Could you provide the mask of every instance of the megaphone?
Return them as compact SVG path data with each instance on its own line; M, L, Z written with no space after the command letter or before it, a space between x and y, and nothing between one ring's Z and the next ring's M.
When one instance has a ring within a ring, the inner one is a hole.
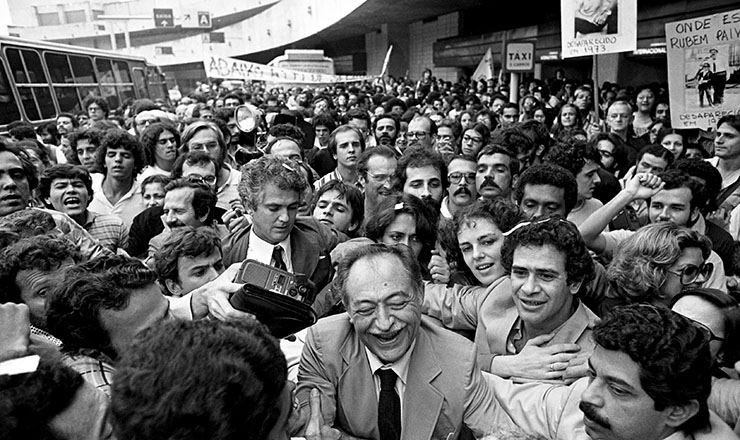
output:
M237 127L241 131L247 133L252 133L259 127L262 121L262 111L256 107L245 105L241 105L236 107L234 115Z

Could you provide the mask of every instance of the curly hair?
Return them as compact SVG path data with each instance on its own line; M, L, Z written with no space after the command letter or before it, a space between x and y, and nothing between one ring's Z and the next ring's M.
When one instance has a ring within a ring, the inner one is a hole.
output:
M703 210L706 206L706 198L707 194L705 190L705 185L697 179L693 178L685 171L677 169L669 169L658 174L664 184L663 190L670 190L682 188L690 189L691 195L690 208L692 212L695 209Z
M149 125L141 134L140 141L147 154L147 165L156 165L156 148L161 134L165 131L169 131L174 137L176 149L179 150L181 143L180 133L176 126L168 122L159 122Z
M511 126L495 131L490 138L491 143L499 145L509 151L513 152L515 158L517 158L517 164L516 169L512 168L512 174L518 174L522 170L517 157L531 156L535 150L537 145L532 137L526 133L518 123L517 125ZM550 145L549 140L542 145Z
M116 379L112 386L111 419L116 438L131 439L175 438L183 440L211 439L220 440L243 438L266 440L280 416L283 392L287 378L287 364L277 342L264 326L254 321L235 321L225 322L203 320L199 321L175 321L151 328L136 337L126 357L117 365Z
M290 138L296 142L301 148L305 141L305 134L300 128L293 124L287 123L281 124L276 124L271 127L269 131L269 135L276 138Z
M711 359L707 335L689 319L664 307L656 307L644 304L637 304L617 308L593 329L593 338L597 345L607 350L618 351L628 355L639 367L640 385L654 402L655 410L660 411L670 406L687 404L696 399L699 405L699 412L677 428L688 434L705 429L709 424L709 415L707 401L711 388Z
M407 168L421 168L431 166L439 172L443 189L448 188L447 167L441 154L435 151L431 151L422 147L409 147L400 158L397 164L396 173L399 178L397 185L400 191L402 190L407 178Z
M147 163L147 156L144 148L136 137L124 130L118 129L113 129L106 132L101 141L96 157L96 163L98 168L102 170L103 174L107 175L107 170L105 162L108 149L123 149L132 153L134 161L134 168L132 177L134 180Z
M386 198L381 201L376 209L366 221L363 235L375 242L381 242L386 230L400 214L409 214L415 219L417 240L422 243L422 249L418 258L424 269L431 258L431 252L434 248L436 240L436 227L437 213L433 212L420 198L409 194L401 193Z
M97 104L101 109L106 118L109 113L109 106L107 100L99 96L91 96L84 100L83 107L86 111L91 104Z
M451 223L452 229L455 235L455 248L453 253L456 267L461 268L465 276L469 279L475 279L475 276L465 262L462 255L457 238L461 231L462 227L466 227L476 220L486 220L492 223L503 232L507 232L523 220L523 214L517 205L503 198L495 198L493 199L479 199L456 212Z
M681 256L684 249L694 247L701 249L704 260L709 257L711 250L711 243L708 238L697 232L683 226L679 226L672 222L658 222L642 227L622 243L607 269L607 279L614 291L622 301L629 303L636 302L661 302L660 289L667 276L667 271Z
M238 186L238 191L246 208L252 212L256 210L263 197L267 184L271 184L284 191L296 191L301 198L308 184L306 179L298 169L298 164L291 160L275 156L263 156L244 165L241 170L242 178Z
M154 256L155 264L154 269L157 274L160 285L166 288L166 280L170 280L180 282L178 274L178 261L180 257L192 258L202 256L208 256L216 249L222 254L221 240L218 234L210 227L201 227L197 228L183 227L175 230L168 236L160 248L155 252Z
M39 194L42 199L49 198L51 187L54 181L58 179L78 179L84 184L88 194L88 201L91 201L93 197L92 180L91 176L88 170L80 165L64 164L57 164L46 169L42 174L39 180Z
M66 271L63 282L53 291L47 304L47 326L49 331L63 341L63 350L71 354L82 349L91 349L99 351L114 359L118 357L107 331L100 321L101 310L121 310L127 307L133 290L148 286L156 281L156 274L138 259L122 256L102 256L95 259L73 266Z
M51 421L73 403L77 395L78 390L84 385L84 380L81 375L60 362L42 357L36 370L30 373L11 375L0 375L0 387L3 391L0 395L0 437L8 439L22 439L55 440L59 438L53 431L50 425Z
M57 225L52 215L47 211L40 209L22 209L4 217L0 218L0 226L17 234L21 238L26 238L49 233L55 229Z
M85 129L76 129L67 135L67 137L70 147L65 154L67 161L72 164L81 165L77 152L78 143L82 140L86 140L93 146L99 148L102 139L105 135L105 132L96 128L87 128Z
M523 223L518 228L514 228L506 237L501 252L502 267L510 274L513 263L513 255L516 249L522 247L539 247L550 246L565 256L565 266L568 284L581 283L582 290L594 279L595 275L594 263L577 227L572 223L559 217L554 217L546 219Z
M10 302L22 303L21 293L16 281L17 274L23 270L37 270L47 272L56 271L62 262L69 260L78 261L82 258L74 244L66 238L61 236L54 236L40 235L22 239L6 247L0 255L0 303Z
M571 172L574 176L578 175L589 161L600 164L601 158L597 150L587 143L582 141L574 141L567 143L558 143L552 146L544 158L544 162L560 166Z
M548 185L564 189L565 212L566 216L575 206L577 201L578 191L577 182L574 175L563 167L552 164L540 164L530 167L522 173L517 182L514 192L514 196L517 204L521 205L526 185Z

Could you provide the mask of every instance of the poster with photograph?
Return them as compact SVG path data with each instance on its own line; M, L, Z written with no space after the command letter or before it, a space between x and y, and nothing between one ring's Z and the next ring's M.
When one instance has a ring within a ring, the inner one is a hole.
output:
M721 117L728 114L740 114L740 9L727 12L665 24L671 116L671 123L674 128L713 128Z
M561 0L561 26L562 58L566 58L619 52L632 51L636 49L636 33L637 25L636 0Z

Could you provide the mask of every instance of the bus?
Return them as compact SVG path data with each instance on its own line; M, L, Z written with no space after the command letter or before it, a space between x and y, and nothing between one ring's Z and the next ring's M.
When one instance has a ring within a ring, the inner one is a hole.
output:
M60 112L76 113L82 110L84 100L92 96L103 97L111 110L119 107L125 100L146 98L168 102L169 98L164 76L159 68L148 63L145 58L88 48L4 36L0 36L0 57L2 64L0 71L0 131L7 131L7 124L14 121L26 121L36 126L55 119Z

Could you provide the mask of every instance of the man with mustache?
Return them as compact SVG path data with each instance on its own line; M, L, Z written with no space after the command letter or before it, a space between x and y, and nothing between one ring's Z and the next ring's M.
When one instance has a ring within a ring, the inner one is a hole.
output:
M507 149L499 145L491 144L484 147L479 153L477 158L476 179L476 189L479 196L490 199L500 196L508 199L511 197L512 189L519 175L519 162L515 154Z
M551 438L577 440L669 440L737 439L731 429L710 410L707 401L711 387L711 358L709 348L710 335L694 322L668 309L644 304L636 304L619 308L594 328L593 336L596 346L589 360L589 377L580 379L569 386L551 386L540 384L517 384L494 375L486 375L503 410L521 430Z
M395 152L391 148L383 146L379 146L369 148L361 155L358 164L358 170L360 181L364 190L364 219L369 218L381 200L394 194L398 177L396 173L397 161Z
M477 191L475 183L477 165L473 157L461 155L456 155L451 158L447 168L447 178L448 182L447 195L443 199L441 203L440 214L447 219L452 219L455 213L463 207L468 205L475 201L477 197Z
M217 198L214 189L205 183L185 178L180 178L173 181L165 186L165 196L162 219L165 228L164 231L150 240L147 263L150 267L154 267L154 256L164 242L171 234L173 230L188 226L194 228L205 226L212 227L220 237L224 237L228 231L225 226L217 223L215 217Z

